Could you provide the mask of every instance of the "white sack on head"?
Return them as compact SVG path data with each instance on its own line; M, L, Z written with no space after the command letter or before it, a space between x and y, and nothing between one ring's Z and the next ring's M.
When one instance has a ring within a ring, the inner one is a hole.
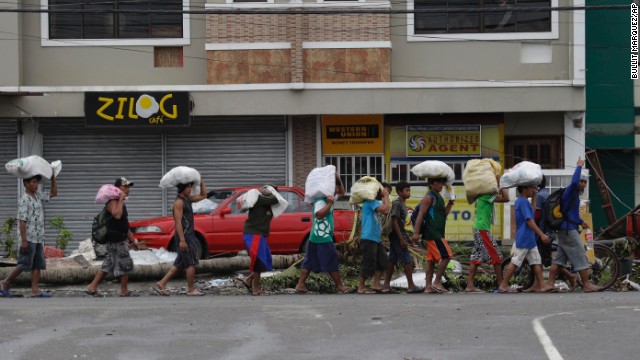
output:
M121 190L117 187L113 185L109 184L104 184L106 185L101 186L97 193L95 200L95 203L100 204L104 204L111 200L118 199L120 196Z
M500 174L502 170L501 165L490 158L484 159L473 159L468 161L465 167L462 178L465 186L467 200L469 204L473 204L476 200L478 196L486 194L497 194L499 190L499 185L496 176Z
M199 187L201 179L200 173L196 170L192 168L184 166L178 166L170 170L164 175L160 181L159 187L165 189L169 188L176 187L180 184L184 184L193 183L194 185L191 192L192 196L200 193L200 187Z
M522 161L514 166L512 169L507 170L500 180L500 188L507 188L519 186L538 186L542 180L543 174L542 175L541 165L527 161Z
M55 161L51 164L41 157L36 155L32 155L28 157L15 159L8 162L5 165L6 170L11 174L20 178L27 179L39 175L46 179L50 179L54 170L57 177L62 168L62 164L60 160Z
M446 178L446 185L452 185L455 179L455 174L452 168L443 162L436 160L427 160L413 167L411 171L416 177L421 178Z
M320 197L333 196L335 193L336 186L335 182L336 168L334 165L327 165L327 166L316 168L311 171L308 176L305 183L305 202L311 203L315 199Z
M351 194L349 202L353 204L358 204L363 202L366 200L374 200L377 196L379 191L383 188L376 178L368 176L365 176L354 183L354 184L351 188Z

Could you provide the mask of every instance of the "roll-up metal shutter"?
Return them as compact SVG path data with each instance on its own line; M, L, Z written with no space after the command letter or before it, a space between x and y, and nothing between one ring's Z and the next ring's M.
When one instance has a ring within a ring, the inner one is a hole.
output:
M284 117L246 118L234 118L194 119L189 128L175 130L167 133L167 169L177 166L190 166L199 170L209 188L254 185L269 183L280 185L286 182L286 123ZM170 192L167 201L172 202L174 197Z
M18 187L20 184L16 177L8 173L3 169L0 173L0 225L4 224L7 219L16 217L17 211ZM17 158L17 126L15 120L0 119L0 145L1 163L4 164L9 161ZM3 250L0 247L0 254L4 254Z
M106 129L84 128L84 119L41 119L40 124L40 131L43 135L43 156L49 161L62 160L62 171L58 180L58 196L46 206L47 233L47 242L54 240L55 232L47 223L55 216L63 216L67 229L73 233L73 243L69 244L68 251L77 248L77 243L90 237L93 218L101 209L103 205L95 204L95 197L98 190L103 184L114 184L116 178L123 176L135 183L126 203L130 220L162 215L162 191L157 186L163 173L162 164L162 136L159 130L149 129Z

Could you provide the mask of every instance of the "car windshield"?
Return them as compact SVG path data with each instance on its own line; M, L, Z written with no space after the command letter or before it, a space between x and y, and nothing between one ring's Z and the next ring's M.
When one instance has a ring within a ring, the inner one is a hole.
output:
M216 204L219 204L232 195L236 192L235 190L225 189L223 190L212 190L207 193L207 197L208 199Z

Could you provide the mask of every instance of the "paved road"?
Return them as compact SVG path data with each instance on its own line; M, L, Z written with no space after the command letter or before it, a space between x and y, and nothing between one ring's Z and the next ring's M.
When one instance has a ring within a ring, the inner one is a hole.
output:
M23 359L277 359L510 359L638 359L640 351L640 292L620 293L607 292L595 294L572 293L564 294L516 294L383 295L277 295L268 297L236 296L210 296L191 298L185 296L122 298L112 297L98 298L80 297L41 299L0 299L0 360Z

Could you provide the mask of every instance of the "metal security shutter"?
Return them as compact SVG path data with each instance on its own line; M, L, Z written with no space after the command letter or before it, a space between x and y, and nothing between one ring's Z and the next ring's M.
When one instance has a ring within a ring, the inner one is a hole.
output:
M208 188L253 185L272 183L278 185L284 184L286 180L286 125L284 117L250 118L234 118L194 119L189 128L175 130L167 133L167 170L177 166L189 166L198 169L206 182ZM174 200L173 193L167 196L169 203Z
M17 211L18 187L20 184L16 177L6 172L3 168L0 172L0 225L4 224L7 219L16 217ZM4 164L9 161L17 158L17 130L16 121L12 120L0 119L0 162ZM0 247L0 254L3 254L3 250Z
M45 209L47 222L55 216L63 216L67 229L74 233L73 243L69 245L68 250L76 249L78 242L89 238L93 218L100 210L102 205L95 204L95 197L98 189L105 184L113 184L116 178L123 176L134 182L127 205L130 220L162 215L162 191L157 187L162 174L162 137L160 132L147 129L131 129L127 128L112 130L85 128L83 119L63 119L47 120L43 119L40 123L40 130L43 135L43 147L44 157L49 161L61 159L63 166L58 183L58 197L52 200ZM54 230L47 226L47 242L54 240Z

